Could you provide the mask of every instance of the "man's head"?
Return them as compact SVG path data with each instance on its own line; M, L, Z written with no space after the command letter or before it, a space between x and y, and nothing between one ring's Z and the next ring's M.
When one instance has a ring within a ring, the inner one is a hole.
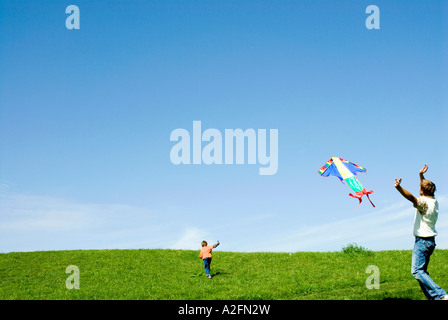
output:
M428 180L424 179L422 179L420 185L420 195L434 197L434 194L436 190L436 187L434 183Z

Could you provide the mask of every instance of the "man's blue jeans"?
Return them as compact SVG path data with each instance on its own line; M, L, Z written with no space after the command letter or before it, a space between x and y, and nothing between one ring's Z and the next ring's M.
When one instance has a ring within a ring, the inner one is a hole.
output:
M210 275L210 269L211 259L213 258L205 258L204 260L203 258L205 271L207 276Z
M418 281L423 292L428 299L432 300L441 299L447 294L445 290L439 286L432 280L427 271L427 268L429 263L430 257L434 250L436 245L435 242L434 237L428 238L415 237L415 241L414 248L412 252L412 266L411 271L414 278Z

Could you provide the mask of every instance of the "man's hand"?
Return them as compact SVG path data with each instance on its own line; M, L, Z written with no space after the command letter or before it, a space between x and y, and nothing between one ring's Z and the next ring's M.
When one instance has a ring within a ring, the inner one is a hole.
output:
M420 170L420 174L422 174L426 173L427 169L428 171L428 166L426 163L423 168Z
M424 179L424 172L425 174L428 169L428 165L426 163L422 169L421 169L419 173L421 181L422 180Z
M395 185L394 183L395 188L399 187L401 183L402 179L401 178L397 179L399 180L395 179Z

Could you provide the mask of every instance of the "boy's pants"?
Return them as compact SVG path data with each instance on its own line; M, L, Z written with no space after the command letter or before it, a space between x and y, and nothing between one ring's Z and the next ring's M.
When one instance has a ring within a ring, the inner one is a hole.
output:
M210 269L211 259L213 258L205 258L204 260L203 258L205 271L207 276L210 275Z
M414 278L418 281L423 292L428 299L432 300L441 299L447 294L444 289L439 286L432 280L427 271L427 268L429 263L430 257L434 250L436 245L435 242L434 237L428 238L415 237L415 241L414 248L412 252L412 266L411 271Z

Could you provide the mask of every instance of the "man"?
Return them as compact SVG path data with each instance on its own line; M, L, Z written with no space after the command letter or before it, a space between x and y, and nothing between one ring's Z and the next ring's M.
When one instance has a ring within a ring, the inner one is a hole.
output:
M434 183L424 178L424 173L429 169L426 163L419 173L420 177L420 197L416 198L408 191L401 187L401 179L395 179L395 187L406 199L410 201L417 210L415 214L414 227L415 244L412 253L412 267L411 271L414 278L418 281L423 292L428 299L433 300L448 300L448 296L445 290L435 283L428 274L427 269L431 255L435 248L435 237L437 234L435 227L437 221L439 208L438 203L434 195L436 188Z

